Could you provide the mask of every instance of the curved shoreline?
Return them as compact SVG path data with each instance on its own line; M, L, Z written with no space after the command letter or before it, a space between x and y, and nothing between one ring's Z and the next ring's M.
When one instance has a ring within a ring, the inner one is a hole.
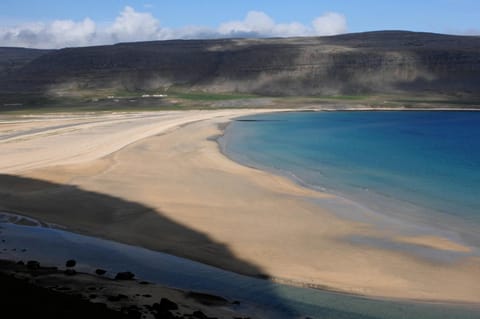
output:
M445 300L479 302L480 293L471 281L480 273L476 260L453 265L434 265L401 253L345 241L350 235L387 236L367 225L339 219L323 208L308 202L308 198L325 198L330 196L300 187L285 178L237 164L220 154L217 143L208 138L219 133L217 125L233 116L226 115L219 118L203 120L163 134L138 140L105 157L83 163L41 168L22 172L23 176L61 185L70 185L94 194L108 194L129 203L141 203L155 214L146 216L142 211L135 212L127 221L113 211L111 224L106 231L95 215L74 220L51 210L46 199L14 211L33 212L34 217L45 217L48 222L54 222L84 233L162 251L238 272L249 273L237 262L240 260L276 278L294 278L306 283L319 283L346 291L374 297L404 298L426 300ZM182 230L182 242L174 237L165 241L151 231L154 224L156 231L169 231L156 215L208 237L199 241ZM227 248L231 255L216 248L207 239ZM143 186L142 190L130 187L132 180ZM68 195L69 187L57 186ZM46 205L44 211L39 210L38 203ZM38 191L35 196L48 196ZM441 285L443 289L439 292L435 285ZM411 274L412 268L418 272Z
M255 278L249 278L205 265L141 248L54 229L37 232L36 227L0 223L0 227L5 226L3 238L7 238L7 243L1 243L2 247L17 247L12 265L18 260L35 259L43 265L44 258L49 261L44 265L64 268L64 258L76 258L78 265L77 271L87 274L99 267L107 271L107 278L92 276L90 285L102 285L114 295L123 289L114 282L111 288L105 280L110 281L116 272L124 271L126 267L138 276L137 280L147 280L155 285L147 285L147 292L157 291L164 297L176 291L175 301L188 304L188 308L192 309L192 300L185 300L185 292L194 291L215 296L222 296L221 300L241 300L242 308L229 309L251 314L255 318L302 318L306 315L315 317L322 315L325 307L341 316L345 311L345 304L349 307L347 314L352 318L364 318L365 315L385 319L412 317L431 318L439 318L438 313L447 314L445 318L475 318L480 309L478 304L472 303L423 301L385 298L377 298L321 289L303 289L287 285L282 285ZM120 247L130 258L127 264L115 262L116 256L115 247ZM75 287L78 283L77 276L67 278L60 272L59 281L66 285ZM50 237L54 238L59 235L58 246L48 250L47 255L42 255L42 246L50 247ZM78 255L66 255L57 247L66 246L72 251L78 252ZM151 299L141 301L133 297L132 302L142 306ZM29 234L37 235L38 240L36 244L32 244ZM181 280L185 274L196 279L191 282ZM134 281L126 285L132 288L138 287ZM211 306L203 310L207 313L215 310ZM108 307L116 308L115 302ZM0 270L11 271L9 267ZM232 318L227 316L216 316L222 318ZM98 246L93 252L90 248ZM157 267L151 268L153 262ZM91 291L87 290L87 298ZM19 247L27 248L20 251Z
M473 302L453 300L435 300L373 296L364 294L351 292L319 284L297 281L293 279L275 278L276 277L263 278L246 274L238 274L241 276L246 276L256 280L262 280L269 281L283 285L317 290L323 292L337 294L344 296L362 298L373 301L407 302L425 304L439 304L449 306L470 306L475 307L480 306L478 302ZM44 222L25 215L0 211L0 229L2 224L11 224L17 226L29 228L43 228L46 230L50 229L54 232L58 231L64 233L64 237L68 239L70 235L74 238L79 236L87 238L90 244L97 242L95 241L124 245L130 249L149 250L148 248L139 246L131 245L101 237L93 237L83 234L72 232L68 230L63 226ZM82 264L81 268L85 273L93 271L95 267L102 266L98 262L91 258L87 260L79 260ZM62 267L63 257L49 250L48 255L48 265ZM218 269L220 271L231 271L227 269L218 268L210 264L200 263L196 261L158 251L159 255L163 255L172 258L185 259L186 263L192 262L193 265L197 264ZM5 258L5 256L0 260L16 262L20 255L16 252L17 258ZM187 288L174 286L166 285L174 290L176 288L183 289ZM42 256L36 256L37 260L42 260ZM25 252L28 249L22 249L21 252ZM19 249L14 249L13 251L21 251ZM6 241L10 241L7 235ZM157 284L163 284L160 282L154 282ZM154 249L152 252L157 253ZM106 246L102 242L102 246ZM24 248L25 242L22 246Z
M340 201L356 207L362 212L359 217L354 217L355 214L344 214L339 209L335 212L338 216L356 221L367 221L377 227L387 227L392 224L397 229L404 228L404 231L410 233L410 236L399 236L394 240L404 243L408 243L448 251L467 252L475 252L476 257L480 256L480 247L476 246L478 241L467 242L466 238L471 239L469 233L475 230L464 229L465 225L443 212L434 212L441 215L440 222L434 222L429 219L434 209L421 206L417 203L395 198L394 196L379 193L369 194L374 197L369 199L356 197L342 190L313 185L306 182L289 171L252 161L242 157L237 157L233 154L228 153L226 148L228 143L227 138L229 127L236 118L220 127L221 133L217 139L219 150L226 158L239 164L253 169L263 171L289 179L300 187L307 188L320 193L331 195ZM415 215L408 214L401 217L396 217L402 215L406 205L411 210L415 210ZM255 114L241 117L240 121L258 121L250 117L256 118ZM460 237L457 227L464 231ZM373 200L375 205L369 205L369 200ZM418 238L414 239L412 234L418 234ZM387 212L380 212L381 209L387 209ZM448 227L443 224L446 220ZM294 109L289 112L298 112ZM403 208L394 208L395 205ZM415 112L424 110L411 110ZM359 111L371 111L369 109Z

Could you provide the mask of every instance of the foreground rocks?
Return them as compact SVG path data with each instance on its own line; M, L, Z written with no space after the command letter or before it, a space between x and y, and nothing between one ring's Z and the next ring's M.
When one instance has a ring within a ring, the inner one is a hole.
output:
M72 259L68 260L67 259L65 266L69 268L75 267L76 265L76 261Z
M114 279L104 276L106 271L98 268L94 274L81 273L70 267L62 270L55 267L44 267L38 261L16 262L0 260L0 299L4 313L17 313L16 318L32 317L51 318L120 318L143 319L153 318L172 319L194 319L235 318L250 319L234 310L239 304L221 297L197 292L185 292L160 286L143 281L134 280L135 276L132 272L121 272L116 274ZM65 266L73 264L66 262Z
M125 272L120 272L116 274L115 279L118 280L132 280L136 277L135 276L132 272L127 271Z
M110 309L104 304L96 303L92 303L74 294L70 294L30 284L24 279L19 279L14 276L0 272L0 297L3 315L8 314L5 318L59 318L80 319L89 318L118 319L129 318L128 316L120 312Z

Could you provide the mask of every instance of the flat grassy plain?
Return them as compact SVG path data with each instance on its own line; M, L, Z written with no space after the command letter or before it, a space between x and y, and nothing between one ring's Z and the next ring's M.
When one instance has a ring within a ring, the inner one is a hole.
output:
M457 109L480 109L480 98L428 95L416 96L394 95L343 95L321 96L266 96L238 93L216 93L200 91L182 90L177 90L165 92L106 91L90 91L76 92L66 95L47 95L38 93L18 94L0 94L0 113L27 114L71 112L128 112L174 110L211 109L260 108L339 109L371 108L412 109L448 108Z

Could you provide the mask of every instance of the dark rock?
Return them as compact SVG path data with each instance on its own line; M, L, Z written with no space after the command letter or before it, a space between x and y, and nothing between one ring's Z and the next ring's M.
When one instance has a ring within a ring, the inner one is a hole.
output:
M149 282L145 281L141 281L138 283L142 285L146 285L151 284Z
M165 312L152 312L152 313L156 319L180 319L184 317L177 317L168 311L163 311Z
M127 315L128 318L134 319L138 319L142 318L142 313L138 307L134 305L127 307L123 307L121 308L121 312Z
M76 263L76 261L72 259L68 260L67 260L65 264L66 267L70 268L75 267Z
M104 275L106 272L106 270L102 269L98 268L100 269L96 269L95 272L97 275Z
M65 275L70 276L76 275L78 273L73 269L69 269L71 268L67 269L64 272Z
M97 298L97 295L95 294L90 294L89 297L89 299L93 299Z
M147 298L151 298L153 296L150 294L143 294L142 296Z
M123 300L128 299L128 296L127 296L123 294L119 294L115 296L113 295L107 297L107 300L113 302L117 302Z
M222 297L214 295L204 293L192 292L188 292L186 295L187 298L189 298L193 299L202 304L210 306L223 306L229 304L228 300Z
M36 269L40 268L40 264L39 262L34 260L27 261L27 265L26 263L27 268L32 269Z
M26 252L28 250L26 249L21 249L21 252Z
M17 264L18 265L24 266L26 264L22 261L18 261Z
M214 319L212 318L211 318L204 314L203 312L199 311L195 311L192 315L193 318L204 319Z
M178 305L174 302L166 298L162 298L159 305L160 307L160 309L171 310L176 310L178 309Z
M135 275L131 272L127 271L125 272L120 272L116 274L115 279L118 280L130 280L134 279Z
M151 311L155 318L162 319L173 319L177 318L177 317L173 315L170 311L178 309L178 305L174 302L173 302L166 298L162 298L160 302L161 303L155 303L150 307L145 307Z
M98 289L95 287L88 287L87 289L91 291L94 291Z
M158 311L162 310L159 303L154 303L153 305L149 307L151 311L152 310L156 310Z
M270 279L270 276L266 274L265 274L260 273L255 276L255 277L266 280Z

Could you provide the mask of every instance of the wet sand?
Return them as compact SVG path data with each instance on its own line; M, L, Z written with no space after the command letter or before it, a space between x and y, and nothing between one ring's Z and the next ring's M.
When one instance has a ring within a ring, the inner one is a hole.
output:
M106 115L77 119L68 117L69 124L82 123L77 126L19 134L43 125L48 118L7 124L2 134L18 134L1 143L0 172L10 175L0 177L1 209L27 215L80 232L166 252L249 275L262 275L278 281L315 287L326 287L337 290L381 297L480 303L480 258L470 255L471 248L445 238L412 236L376 228L368 223L343 219L313 201L333 196L302 187L283 177L240 165L222 155L214 138L220 134L219 124L227 123L233 117L258 111L238 110L234 111L214 111L172 112L130 115ZM456 257L443 262L412 254L405 250L397 250L351 241L354 236L373 238L435 250L460 253ZM88 210L76 209L86 199L71 192L72 188L95 194L105 194L121 201L95 202L96 197L89 198ZM41 182L35 183L12 180L11 175ZM138 207L125 207L125 203L139 203Z

